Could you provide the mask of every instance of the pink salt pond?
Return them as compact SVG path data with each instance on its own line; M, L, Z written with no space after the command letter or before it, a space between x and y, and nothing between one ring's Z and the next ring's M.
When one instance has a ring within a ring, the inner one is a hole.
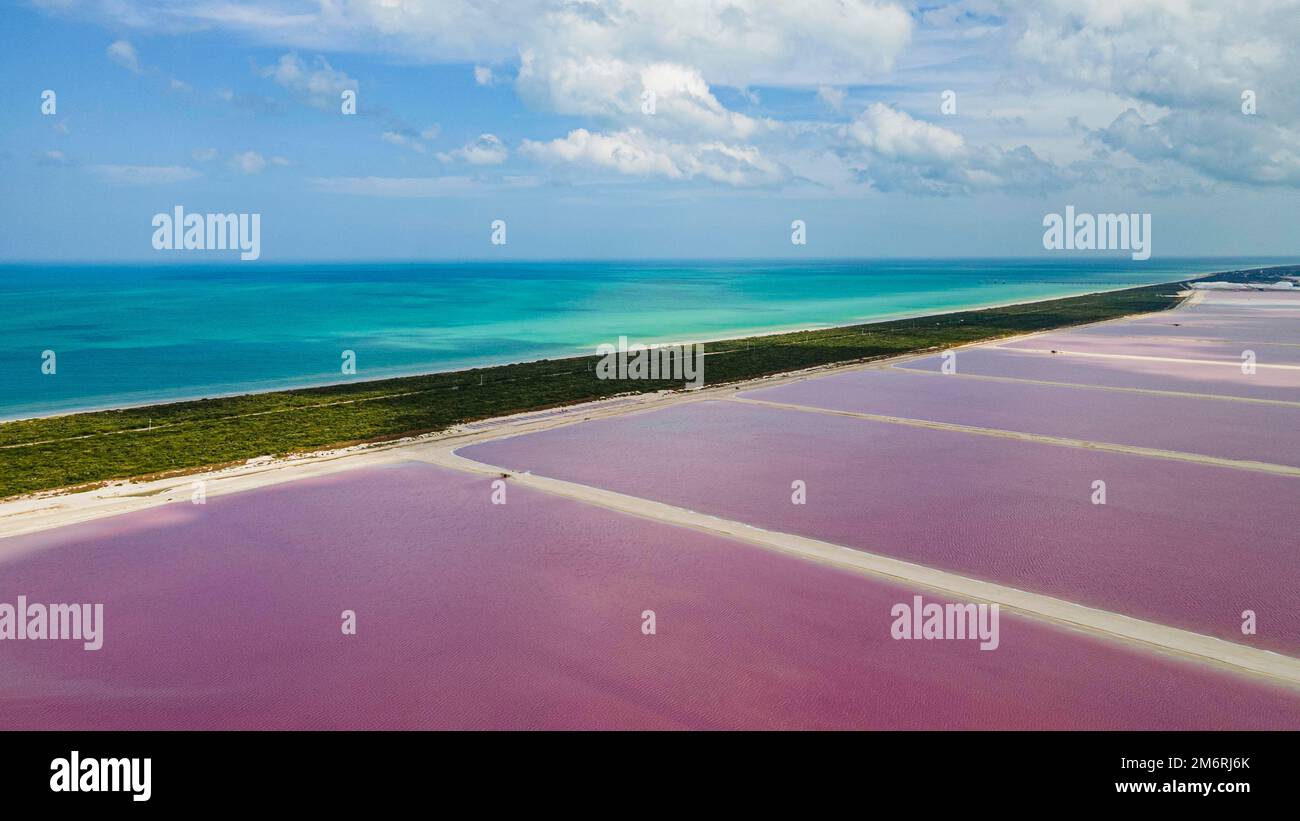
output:
M1268 612L1269 627L1246 643L1293 654L1300 651L1300 562L1296 562L1296 533L1300 531L1300 483L1296 477L911 426L730 401L706 401L630 416L606 419L461 448L460 455L485 463L595 486L777 531L800 534L1240 642L1241 612ZM796 479L806 484L806 505L791 504L791 486ZM1106 481L1106 505L1091 503L1096 480Z
M1295 424L1300 408L1262 403L1246 403L1203 398L1110 391L1027 382L968 379L892 368L853 371L741 392L740 397L817 408L891 416L1197 454L1230 459L1277 463L1300 467L1300 425Z
M1239 362L1203 363L1071 356L1067 354L1033 353L1006 348L974 347L956 351L956 369L959 374L1019 379L1070 385L1081 385L1300 402L1300 369L1258 369L1252 374L1243 374ZM894 366L898 369L940 372L943 358L934 356L913 360Z
M1300 365L1300 345L1278 344L1260 340L1233 342L1193 338L1132 335L1105 335L1082 333L1059 333L1042 335L1004 343L998 347L1014 350L1066 351L1108 356L1140 357L1221 362L1240 367L1244 352L1252 351L1258 365Z
M73 642L0 642L0 726L7 729L450 728L1300 728L1300 696L1207 668L1079 635L1003 613L999 649L986 652L970 641L896 641L889 638L890 608L916 592L725 540L509 487L507 505L491 505L489 480L410 462L209 499L206 506L179 504L0 542L0 600L104 603L104 648L89 653ZM357 636L342 635L341 611L357 611ZM656 635L643 635L641 613L656 612Z

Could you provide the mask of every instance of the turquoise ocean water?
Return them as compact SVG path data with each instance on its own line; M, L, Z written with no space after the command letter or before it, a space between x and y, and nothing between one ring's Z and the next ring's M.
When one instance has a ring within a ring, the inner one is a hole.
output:
M0 419L418 373L587 353L623 334L635 342L705 339L919 314L1167 281L1196 273L1289 262L1269 259L1180 259L1137 263L1122 259L1050 258L1029 260L930 260L371 263L270 265L0 265ZM340 375L343 350L356 351L357 376ZM57 373L42 374L42 351L55 351Z

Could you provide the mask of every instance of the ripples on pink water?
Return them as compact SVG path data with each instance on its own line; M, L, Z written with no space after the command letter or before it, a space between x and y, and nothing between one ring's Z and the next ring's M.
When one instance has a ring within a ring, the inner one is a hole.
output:
M820 408L894 416L1094 441L1300 466L1300 425L1294 424L1300 409L1283 405L1234 402L1020 382L950 378L891 368L854 371L739 393L743 397Z
M1023 352L1010 349L971 348L959 351L957 360L959 373L1063 383L1217 395L1300 402L1300 370L1258 369L1254 374L1244 375L1240 369L1217 363L1213 364L1059 356ZM941 358L937 356L909 362L899 367L904 369L940 371Z
M889 607L914 595L907 590L728 541L510 488L506 506L490 506L488 480L409 464L298 482L192 505L183 503L1 543L0 601L23 593L42 601L96 601L105 603L106 646L96 654L65 642L0 642L0 728L748 728L1300 727L1300 697L1217 673L1003 615L1000 649L982 653L974 642L889 640ZM345 638L338 629L344 608L358 611L359 635ZM658 635L641 635L640 612L657 611Z
M843 544L1270 649L1295 653L1300 647L1300 569L1295 538L1300 529L1300 483L1293 477L952 432L725 401L708 401L464 447L460 454L487 463L602 487L772 529ZM1268 628L1248 640L1241 637L1239 616L1245 608L1268 614ZM791 482L806 482L807 505L790 504ZM1107 482L1107 504L1091 504L1093 481Z

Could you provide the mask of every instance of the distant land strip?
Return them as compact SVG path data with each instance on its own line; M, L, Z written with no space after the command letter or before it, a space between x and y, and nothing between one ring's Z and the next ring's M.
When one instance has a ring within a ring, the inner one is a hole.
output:
M620 395L679 389L683 386L668 380L600 380L596 375L597 356L580 356L458 371L39 418L0 423L0 498L54 490L84 490L109 481L180 474L234 464L257 457L286 455L388 440L435 432L482 419L548 409ZM712 386L827 365L851 363L941 349L999 338L1165 310L1179 303L1178 295L1194 278L1263 283L1300 272L1300 265L1212 274L1169 283L999 307L807 331L740 338L706 343L705 383Z

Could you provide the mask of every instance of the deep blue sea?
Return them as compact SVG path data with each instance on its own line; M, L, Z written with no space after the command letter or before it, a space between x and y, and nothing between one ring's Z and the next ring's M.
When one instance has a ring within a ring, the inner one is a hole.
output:
M1284 259L1185 259L1138 262L1117 258L1058 257L1050 259L391 263L194 266L54 264L0 266L0 419L409 374L594 352L595 346L627 335L632 342L685 341L920 314L1167 281L1191 274L1289 262ZM357 375L341 375L341 354L355 351ZM42 374L42 353L55 351L56 374Z

